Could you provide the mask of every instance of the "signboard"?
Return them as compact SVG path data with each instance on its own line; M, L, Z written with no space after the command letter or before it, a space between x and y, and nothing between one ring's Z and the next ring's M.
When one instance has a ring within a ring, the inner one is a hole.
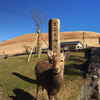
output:
M60 53L60 20L58 19L53 19L49 20L49 49L53 51L55 53Z

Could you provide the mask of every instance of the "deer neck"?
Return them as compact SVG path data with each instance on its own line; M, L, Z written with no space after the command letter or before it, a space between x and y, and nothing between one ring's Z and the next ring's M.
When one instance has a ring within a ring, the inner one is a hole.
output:
M64 74L64 69L63 69L58 73L53 73L53 83L56 85L63 85L64 83L64 79L63 72Z

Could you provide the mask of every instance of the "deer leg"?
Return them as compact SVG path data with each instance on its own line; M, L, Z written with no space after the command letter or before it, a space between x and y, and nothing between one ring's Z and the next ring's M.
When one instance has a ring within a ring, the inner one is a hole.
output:
M54 100L54 96L53 95L49 95L48 94L49 100Z
M42 90L43 98L44 100L44 88L42 86Z
M38 97L39 85L37 85L37 89L36 100L37 100Z
M58 94L55 95L55 100L58 100Z

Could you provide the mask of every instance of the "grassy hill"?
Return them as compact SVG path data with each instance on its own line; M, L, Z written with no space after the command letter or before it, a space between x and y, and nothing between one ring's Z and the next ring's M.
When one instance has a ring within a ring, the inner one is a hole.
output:
M5 54L14 54L23 53L25 50L26 49L22 46L28 45L26 46L30 46L29 51L30 51L33 44L36 38L37 34L35 33L31 33L29 34L21 35L21 36L5 41L1 43L0 44L0 55L4 54L2 53L5 52ZM71 41L83 41L83 31L79 31L75 32L61 32L60 35L60 39L62 42ZM91 32L84 31L85 44L89 43L87 44L90 46L94 46L98 47L99 46L98 39L100 36L100 34L99 33ZM45 48L48 47L43 40L44 39L48 45L48 33L41 33L41 35L43 38L43 39L40 37L41 48ZM86 40L87 39L89 40Z
M21 36L8 40L1 43L0 42L0 46L4 45L15 44L16 43L29 42L35 41L35 39L37 35L36 33L31 33L29 34L21 35ZM61 32L60 34L60 38L61 40L72 39L82 39L83 37L83 31L78 31L76 32ZM84 31L84 36L85 40L87 38L96 38L100 37L100 34L98 33L92 32ZM45 41L48 41L48 33L41 33L42 36ZM40 36L40 41L43 41L41 37Z

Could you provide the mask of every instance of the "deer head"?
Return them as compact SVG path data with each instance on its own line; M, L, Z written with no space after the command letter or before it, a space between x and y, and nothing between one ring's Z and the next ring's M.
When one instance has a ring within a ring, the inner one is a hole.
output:
M54 73L59 73L63 68L64 70L64 61L68 59L70 55L70 51L68 51L64 53L54 53L50 50L48 50L47 53L49 58L52 60L53 64L53 69Z

